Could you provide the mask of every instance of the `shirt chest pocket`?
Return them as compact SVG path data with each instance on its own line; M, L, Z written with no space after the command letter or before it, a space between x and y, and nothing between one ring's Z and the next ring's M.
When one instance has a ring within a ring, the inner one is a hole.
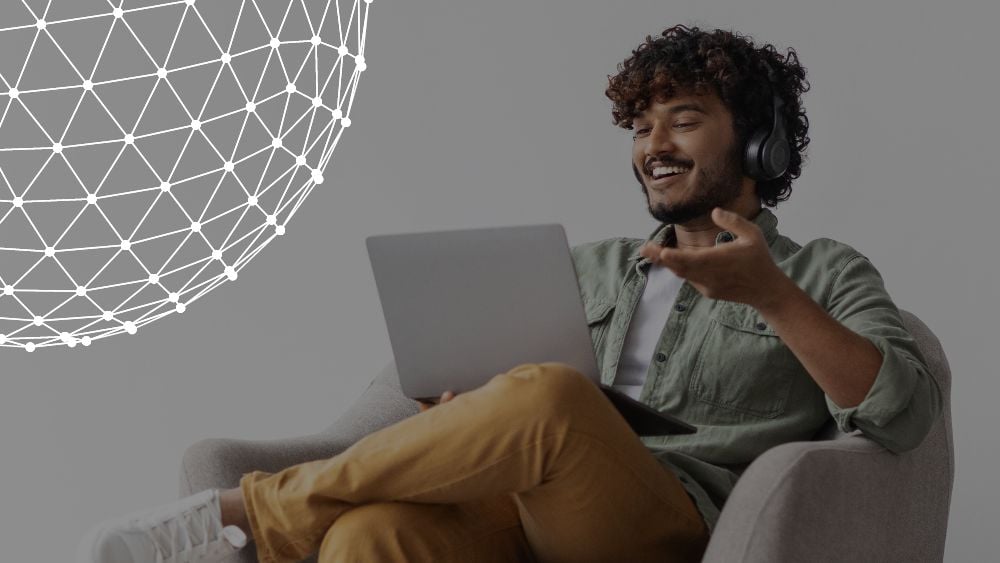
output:
M794 380L804 369L791 351L774 331L751 306L723 301L712 316L696 361L690 385L691 391L698 400L715 406L724 411L739 415L764 418L774 418L784 413Z
M615 304L614 303L598 300L585 300L585 310L586 318L590 331L595 351L600 355L605 337L608 329L611 323L610 321Z

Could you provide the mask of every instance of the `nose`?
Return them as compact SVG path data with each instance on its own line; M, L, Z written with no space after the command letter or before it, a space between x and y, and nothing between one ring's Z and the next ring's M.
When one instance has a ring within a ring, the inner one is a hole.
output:
M644 139L640 138L639 141L644 141L643 151L647 161L651 157L655 157L663 153L673 154L676 150L675 141L668 127L653 126L649 133Z

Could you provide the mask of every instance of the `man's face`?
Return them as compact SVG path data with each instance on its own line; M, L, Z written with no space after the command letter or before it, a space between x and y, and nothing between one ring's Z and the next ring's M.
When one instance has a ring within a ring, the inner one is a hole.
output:
M714 93L705 95L680 94L663 103L654 101L633 123L635 134L632 155L633 170L640 179L651 215L660 222L682 224L709 214L714 207L728 205L741 194L742 175L742 147L736 143L731 114ZM675 174L674 165L683 167L680 174ZM665 172L673 175L661 176Z

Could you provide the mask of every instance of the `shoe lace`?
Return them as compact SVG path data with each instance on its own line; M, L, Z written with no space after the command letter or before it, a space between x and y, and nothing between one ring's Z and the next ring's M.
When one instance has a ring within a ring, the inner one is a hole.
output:
M149 535L155 548L157 557L155 563L173 563L181 561L178 556L186 554L192 556L207 555L212 541L218 538L211 531L221 528L220 517L211 510L209 506L200 506L186 511L180 515L162 520L149 527Z

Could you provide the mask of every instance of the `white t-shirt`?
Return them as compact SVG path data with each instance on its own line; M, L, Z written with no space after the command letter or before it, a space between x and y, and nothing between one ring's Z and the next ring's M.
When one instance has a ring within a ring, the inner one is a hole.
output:
M642 388L654 353L670 311L684 280L676 275L668 268L654 264L649 267L646 285L634 312L623 346L622 354L613 387L638 400Z

